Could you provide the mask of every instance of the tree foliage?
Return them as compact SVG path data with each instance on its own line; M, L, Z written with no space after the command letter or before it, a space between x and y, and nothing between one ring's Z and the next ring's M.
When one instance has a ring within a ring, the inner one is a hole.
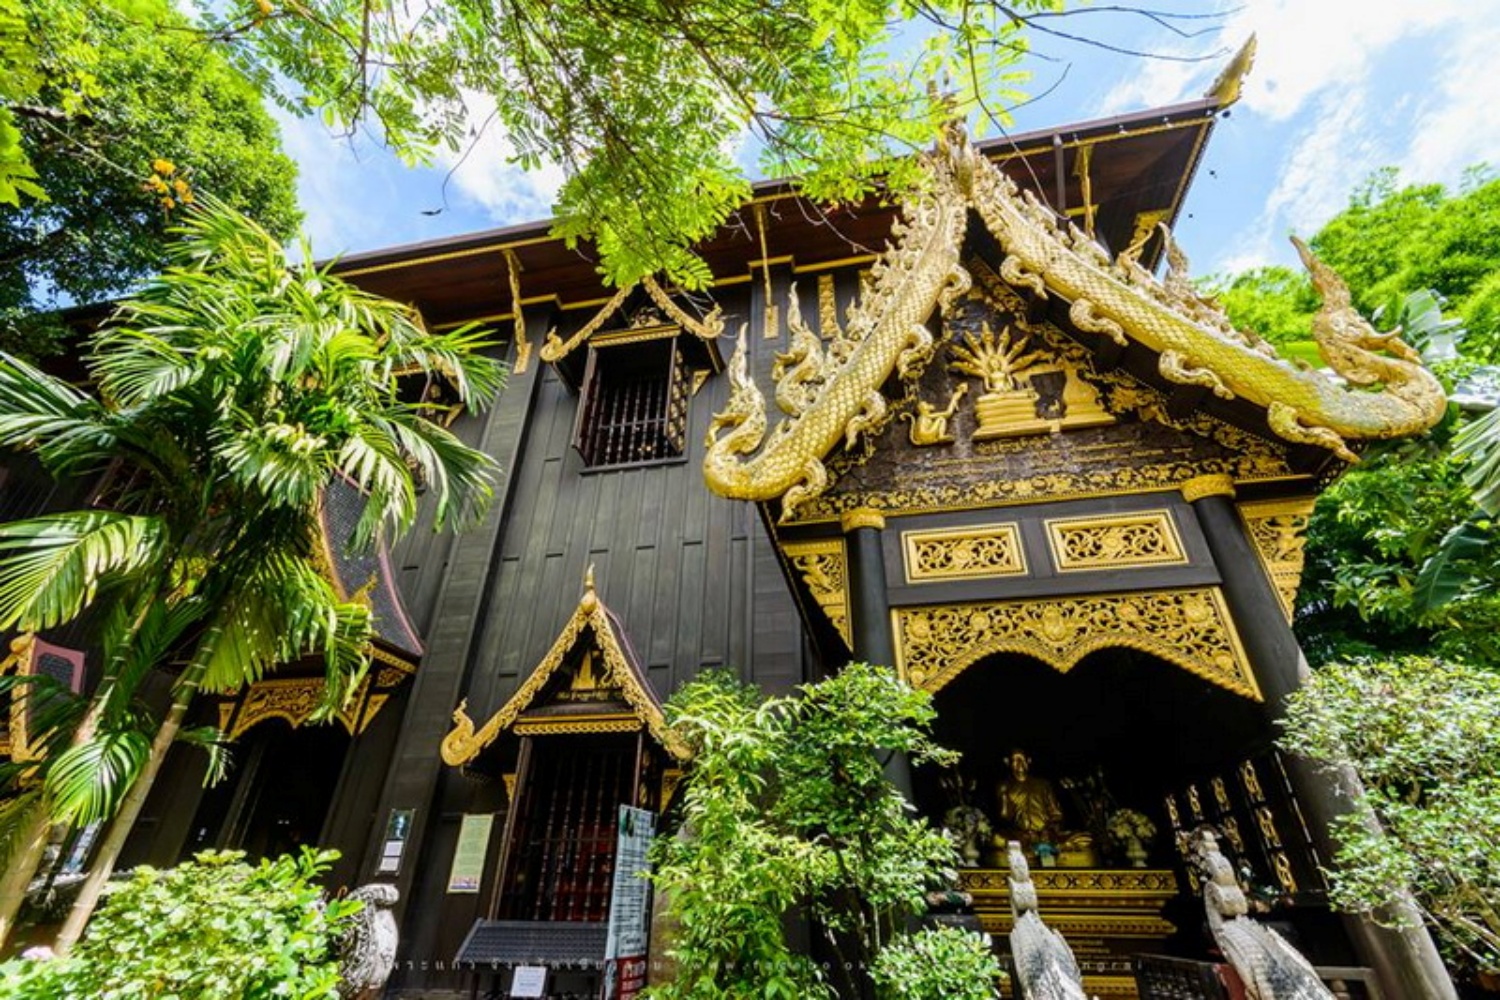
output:
M567 174L557 204L557 231L565 237L596 242L607 278L623 284L660 269L688 287L702 287L711 276L690 245L712 233L749 196L746 161L755 157L769 176L798 175L811 199L845 201L914 181L917 171L905 154L930 143L943 120L985 109L999 115L1014 99L1027 16L1058 13L1061 0L1025 0L1012 4L942 0L916 5L899 0L728 0L601 4L593 0L520 0L500 5L466 0L400 4L382 0L242 0L201 4L205 22L241 64L287 108L346 128L368 118L395 149L420 160L436 148L462 149L480 129L497 129L522 167L558 164Z
M120 810L88 886L102 879L198 689L232 693L275 667L311 655L322 657L328 682L324 716L335 712L365 673L373 612L362 598L338 594L319 563L325 544L359 549L412 528L418 516L418 481L426 485L437 524L456 528L470 522L488 503L493 463L401 397L397 374L413 372L447 381L465 404L483 408L499 389L502 372L475 328L430 334L408 307L364 293L313 264L310 246L294 266L277 240L251 220L211 198L187 210L168 272L154 279L90 340L86 361L95 395L0 353L0 447L33 451L50 472L62 478L110 471L112 509L62 512L0 526L0 628L49 629L97 605L104 677L71 749L48 761L47 805L60 821ZM137 726L136 689L147 671L170 665L178 669L172 702L144 759L128 733ZM319 498L337 477L364 495L364 508L349 538L323 538ZM98 749L114 738L117 754Z
M70 958L38 961L19 959L0 966L0 997L24 997L28 1000L151 1000L181 997L269 1000L275 997L295 997L301 1000L335 1000L339 995L338 941L359 902L327 901L315 881L337 857L337 853L304 851L301 855L264 860L255 868L244 863L239 852L202 853L195 860L164 871L141 865L113 891L85 939Z
M38 354L47 350L50 328L32 315L62 302L90 302L126 291L165 265L175 209L202 190L256 219L278 238L290 235L296 224L295 164L280 152L279 135L254 86L166 0L21 0L0 14L0 330L9 327L4 348ZM7 151L24 159L28 188L7 199L3 180Z
M763 700L725 674L710 674L683 687L669 703L669 719L693 750L684 795L682 835L658 840L654 878L681 928L670 952L677 966L673 982L652 988L656 1000L717 1000L720 996L805 999L831 995L834 986L868 996L872 971L881 999L991 998L998 967L983 941L908 934L909 921L926 910L924 895L954 879L957 859L950 841L919 819L883 774L881 760L892 752L906 753L914 763L948 763L954 756L933 744L928 733L934 714L928 695L911 689L887 669L853 663L831 679L803 687L798 696ZM795 914L810 921L834 961L821 968L787 940L787 919Z
M1365 785L1358 812L1337 821L1333 832L1339 844L1331 876L1331 896L1338 907L1380 919L1409 892L1458 965L1479 970L1500 970L1500 860L1495 851L1494 832L1500 825L1500 673L1424 657L1407 656L1390 659L1325 665L1289 702L1284 747L1326 765L1354 767Z

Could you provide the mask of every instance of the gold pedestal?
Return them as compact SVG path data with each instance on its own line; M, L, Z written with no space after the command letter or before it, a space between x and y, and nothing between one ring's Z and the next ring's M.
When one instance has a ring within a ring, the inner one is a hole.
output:
M978 426L973 435L974 440L983 440L1053 432L1056 422L1037 418L1036 413L1038 394L1029 388L997 392L988 392L978 397L975 404Z
M1084 991L1104 1000L1139 997L1129 958L1137 953L1162 951L1164 939L1174 932L1174 926L1160 915L1163 907L1179 890L1173 871L1152 869L1045 868L1032 867L1031 874L1037 890L1040 915L1046 923L1066 937L1084 973ZM983 929L995 936L1001 948L1006 950L1012 922L1006 870L1000 869L965 869L960 872L961 889L971 894Z

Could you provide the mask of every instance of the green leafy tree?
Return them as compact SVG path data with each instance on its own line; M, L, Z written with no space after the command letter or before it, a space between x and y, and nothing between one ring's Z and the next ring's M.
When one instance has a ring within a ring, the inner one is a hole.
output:
M259 91L166 0L19 0L0 15L0 329L5 349L45 354L60 331L44 314L59 301L91 302L123 292L166 264L170 229L177 207L203 191L252 216L277 237L289 236L296 224L295 164L280 152L278 128L262 106ZM30 188L7 199L3 179L7 147L24 156Z
M933 927L897 937L881 950L871 971L879 1000L992 1000L995 994L992 984L1000 977L999 965L986 937L955 927Z
M368 118L394 148L420 160L437 147L460 148L481 128L498 129L524 168L555 162L568 174L558 198L556 231L570 240L594 240L609 281L624 284L661 269L686 287L703 287L712 276L691 249L746 202L750 186L738 148L748 140L767 176L799 176L804 192L815 200L845 201L908 186L918 174L904 154L931 143L942 123L957 114L999 116L1014 99L1027 22L1043 27L1061 11L1061 0L1023 0L1011 4L940 0L922 4L882 0L722 0L602 5L586 0L521 0L497 6L460 0L409 6L380 0L240 0L202 5L212 36L231 45L237 59L290 110L349 128Z
M1447 299L1451 308L1462 314L1480 285L1500 270L1500 181L1481 165L1468 171L1460 188L1452 192L1437 184L1398 187L1398 172L1390 168L1377 172L1353 194L1349 207L1329 221L1311 241L1315 250L1348 281L1357 305L1370 313L1380 310L1394 316L1405 296L1420 289L1432 289ZM1466 350L1475 360L1494 361L1500 331L1471 325Z
M1259 334L1277 347L1309 341L1312 318L1321 304L1306 275L1288 267L1276 265L1251 269L1229 278L1214 278L1205 283L1207 291L1216 297L1236 326Z
M1356 812L1337 821L1333 831L1339 845L1331 874L1331 898L1337 907L1381 920L1410 894L1457 966L1476 971L1500 971L1500 858L1493 836L1500 823L1500 676L1493 671L1422 657L1407 657L1326 665L1289 701L1284 747L1328 766L1353 766L1365 785Z
M89 933L70 958L54 960L16 960L0 965L0 997L24 997L28 1000L147 1000L187 998L338 1000L338 943L359 902L325 900L316 880L339 855L303 850L301 855L268 859L251 868L239 852L209 852L169 870L137 867L126 882L114 888Z
M881 758L893 752L908 754L913 763L948 763L954 756L933 744L928 733L934 715L929 696L905 685L888 669L852 663L834 677L802 688L797 696L765 700L727 675L715 673L686 685L668 703L669 719L693 751L685 786L681 836L658 839L654 878L680 928L670 952L676 969L673 982L651 988L656 1000L716 1000L722 996L805 999L832 995L836 985L848 995L930 999L991 997L999 969L982 940L910 935L907 925L927 908L923 896L952 880L957 859L950 841L919 819L882 773ZM826 973L787 939L786 920L794 912L809 919L834 959Z
M118 485L115 508L53 514L0 526L0 628L49 629L98 604L103 611L104 678L71 748L51 764L45 789L50 815L69 820L86 800L115 815L79 900L58 941L62 951L75 942L168 750L198 691L233 692L279 665L310 654L323 656L328 680L327 713L336 710L366 670L371 611L360 600L341 600L317 567L319 497L335 476L348 480L367 498L352 537L330 542L360 548L409 529L417 519L419 480L432 492L437 523L457 527L473 519L490 500L492 463L398 395L397 374L415 371L446 379L466 405L485 406L501 385L501 367L481 353L488 343L473 328L430 334L410 308L364 293L311 263L291 265L277 240L243 215L212 200L188 210L172 252L174 267L152 281L92 338L86 358L96 395L0 354L0 446L31 450L58 477L110 469ZM100 740L125 728L141 673L172 664L177 673L170 705L146 748L134 742L125 781L108 782L98 748ZM38 837L11 867L17 878L34 870Z

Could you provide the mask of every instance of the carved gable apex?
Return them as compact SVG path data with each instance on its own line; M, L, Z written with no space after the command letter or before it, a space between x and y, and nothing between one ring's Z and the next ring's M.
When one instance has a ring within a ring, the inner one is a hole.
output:
M1048 316L1091 341L1089 351L1105 361L1099 377L1114 373L1171 393L1175 406L1159 407L1148 397L1114 392L1115 404L1173 414L1234 404L1243 414L1235 420L1319 456L1309 467L1356 460L1348 442L1418 434L1440 419L1447 406L1441 388L1413 350L1392 335L1379 335L1354 311L1345 285L1302 246L1298 248L1324 301L1310 331L1337 377L1299 367L1277 356L1258 336L1235 330L1215 303L1196 294L1187 276L1186 259L1163 230L1170 268L1162 281L1141 267L1129 249L1115 259L1083 232L1058 220L1033 194L1021 190L954 130L924 162L931 182L907 205L891 248L873 264L869 286L825 345L803 322L795 295L789 308L790 350L776 358L776 402L787 417L772 429L764 396L749 375L744 335L730 363L731 399L711 425L704 471L709 488L728 498L779 502L781 522L809 517L833 481L830 467L868 453L870 439L889 424L893 410L882 388L895 379L907 387L916 439L940 444L948 436L943 413L958 406L955 396L911 395L930 371L941 346L954 347L946 329L942 345L932 332L934 316L948 324L974 281L963 260L971 213L988 232L999 278L1026 302L1026 317ZM1015 385L1018 368L1037 359L1015 330L992 326L960 344L985 381L981 440L1002 440L1026 421L1028 387ZM1078 410L1088 409L1075 388Z
M583 597L550 649L508 701L477 729L467 712L466 698L453 713L454 727L444 739L440 748L444 761L452 767L470 763L506 730L546 732L646 730L675 757L683 760L689 755L679 736L666 725L660 702L617 617L604 605L594 590L592 566L586 577Z
M929 363L917 379L900 385L904 398L891 398L883 424L867 433L860 448L835 453L826 464L830 484L822 494L806 500L793 520L798 523L834 520L847 511L867 506L893 513L919 513L1170 489L1201 474L1228 474L1238 482L1281 481L1296 475L1287 460L1288 445L1195 410L1174 416L1168 396L1121 368L1105 370L1073 334L1045 317L1030 320L1025 297L980 260L964 261L974 278L973 287L947 311Z

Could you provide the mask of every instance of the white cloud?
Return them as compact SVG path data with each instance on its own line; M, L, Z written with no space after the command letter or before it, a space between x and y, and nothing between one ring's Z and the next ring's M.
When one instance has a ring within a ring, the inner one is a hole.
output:
M369 157L355 144L336 137L317 119L296 117L273 107L272 112L281 130L283 150L298 164L298 201L305 214L303 227L319 257L330 257L356 247L368 246L379 237L375 227L379 223L367 209L369 201L356 190L362 178L368 180L363 161Z
M1230 257L1216 264L1215 271L1231 272L1284 260L1290 256L1286 237L1293 232L1306 238L1346 205L1351 187L1389 159L1381 143L1378 123L1372 123L1363 90L1352 89L1347 92L1325 95L1310 114L1311 122L1290 142L1290 151L1280 165L1276 182L1257 219L1242 236L1234 241L1235 249Z
M1412 180L1436 180L1452 183L1467 166L1484 161L1500 166L1500 96L1495 85L1495 57L1500 48L1500 25L1492 23L1467 27L1453 47L1437 86L1421 102L1413 120L1410 145L1399 163L1405 176Z
M449 181L460 192L484 208L496 224L511 224L543 219L549 216L565 175L562 167L550 163L533 172L527 172L510 161L515 151L493 117L494 103L487 95L466 92L465 101L475 134L466 147L456 153L445 151L438 156L438 166L450 171Z
M1226 16L1214 40L1192 39L1169 47L1164 51L1180 56L1201 55L1217 44L1227 56L1254 33L1258 40L1255 68L1245 83L1242 106L1273 120L1288 120L1328 88L1355 86L1368 79L1374 61L1391 46L1419 34L1460 25L1481 31L1493 21L1493 8L1464 0L1356 0L1238 0L1220 4ZM1136 67L1107 94L1102 111L1106 114L1186 100L1203 93L1219 69L1220 64L1153 61Z

